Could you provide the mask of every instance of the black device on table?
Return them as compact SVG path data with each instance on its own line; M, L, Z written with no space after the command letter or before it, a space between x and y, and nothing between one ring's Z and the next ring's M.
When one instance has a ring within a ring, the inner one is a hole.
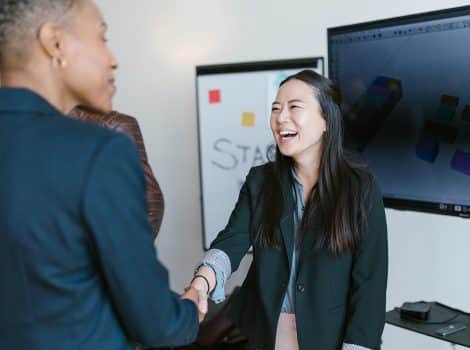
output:
M470 314L437 302L430 302L421 301L417 302L408 302L386 313L386 322L392 325L445 341L470 348Z

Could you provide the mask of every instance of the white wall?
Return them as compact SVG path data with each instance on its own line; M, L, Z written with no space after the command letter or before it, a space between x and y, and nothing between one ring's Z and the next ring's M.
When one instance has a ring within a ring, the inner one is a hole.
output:
M171 0L97 0L110 26L109 34L110 44L121 64L118 76L119 91L115 100L115 109L136 116L140 121L151 163L165 194L166 208L164 221L157 244L160 257L170 269L172 286L177 290L181 290L190 277L194 265L203 255L202 247L195 97L195 65L322 55L326 57L326 28L335 26L444 8L465 5L465 1L447 0L385 0L327 1L297 0L291 1L269 0L205 0L193 1ZM437 300L470 311L470 275L466 269L470 264L470 221L442 216L387 210L390 247L390 267L387 309L409 300ZM449 344L387 325L384 334L384 350L449 349ZM241 269L246 271L248 258Z

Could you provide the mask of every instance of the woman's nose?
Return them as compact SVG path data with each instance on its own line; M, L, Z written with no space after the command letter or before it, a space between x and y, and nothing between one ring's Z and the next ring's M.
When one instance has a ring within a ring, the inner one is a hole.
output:
M288 108L285 108L283 107L278 115L278 121L280 122L284 122L288 120L289 118L289 113Z

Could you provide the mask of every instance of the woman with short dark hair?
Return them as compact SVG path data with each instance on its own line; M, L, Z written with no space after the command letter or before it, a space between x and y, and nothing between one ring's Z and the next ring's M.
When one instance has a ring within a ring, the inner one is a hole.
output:
M133 350L135 343L156 347L188 344L195 339L204 310L198 314L197 305L201 293L193 288L188 289L183 298L170 290L167 270L157 259L147 210L145 181L141 159L134 143L126 136L101 127L65 117L77 105L103 113L110 113L115 89L114 72L118 64L106 43L106 22L93 0L0 0L0 73L2 84L0 91L0 349L30 350L73 349L87 350L108 349Z
M0 63L2 86L27 88L38 93L63 113L69 113L76 105L81 105L104 112L111 112L112 98L116 89L114 82L114 72L118 65L116 60L106 45L106 34L107 26L103 19L96 18L96 7L85 0L2 0L0 7Z

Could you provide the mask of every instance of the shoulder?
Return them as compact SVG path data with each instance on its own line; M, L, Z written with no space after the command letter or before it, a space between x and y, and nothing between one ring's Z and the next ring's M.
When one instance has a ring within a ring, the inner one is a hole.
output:
M366 212L369 213L375 208L383 208L383 201L382 192L379 181L370 168L364 162L352 162L348 159L348 165L350 169L350 175L346 184L352 191L352 196L363 201Z
M125 135L131 139L139 148L143 149L144 147L143 139L139 124L136 118L116 111L113 111L106 116L105 126L110 129Z
M137 119L133 117L123 113L115 111L105 114L99 113L81 108L77 108L70 113L71 117L81 121L96 124L107 129L117 132L123 133L127 135L133 139L139 138L140 134L140 128Z
M275 163L273 162L269 162L262 165L256 166L251 168L247 176L246 181L248 183L252 185L261 185L263 182L265 177L268 176L272 176L274 173L274 167Z
M136 131L140 130L139 124L136 118L116 111L113 111L106 116L106 121L113 130L121 132L130 135L134 134Z
M79 120L75 120L67 117L57 118L56 123L62 134L67 137L69 141L65 144L78 145L83 146L87 149L105 143L112 138L116 137L117 133L94 124L90 123L85 123ZM89 147L84 146L89 144Z
M117 125L124 125L128 124L134 126L138 125L136 118L120 112L114 111L105 114L93 111L79 107L73 110L70 114L71 117L78 120L89 122L101 125L107 127L111 129Z
M378 179L373 175L372 174L371 181L368 193L367 200L369 211L374 211L374 208L379 208L382 212L384 209L383 195Z
M367 221L376 220L382 220L385 214L384 207L383 197L381 188L378 180L376 176L367 168L367 171L361 170L357 171L354 177L353 183L355 184L356 198L362 198L364 205L363 209L365 210L367 217Z
M54 144L60 144L60 152L66 156L76 160L81 159L90 161L94 159L96 155L106 150L115 157L121 158L126 154L130 154L134 153L135 146L129 138L121 134L92 123L86 123L82 121L73 119L66 117L61 117L51 120L50 130L53 134Z
M346 161L347 167L349 168L349 172L350 176L348 178L347 185L355 191L357 195L364 196L367 202L372 191L376 189L378 185L378 183L372 171L366 163L357 158L351 158L351 156L347 156Z

